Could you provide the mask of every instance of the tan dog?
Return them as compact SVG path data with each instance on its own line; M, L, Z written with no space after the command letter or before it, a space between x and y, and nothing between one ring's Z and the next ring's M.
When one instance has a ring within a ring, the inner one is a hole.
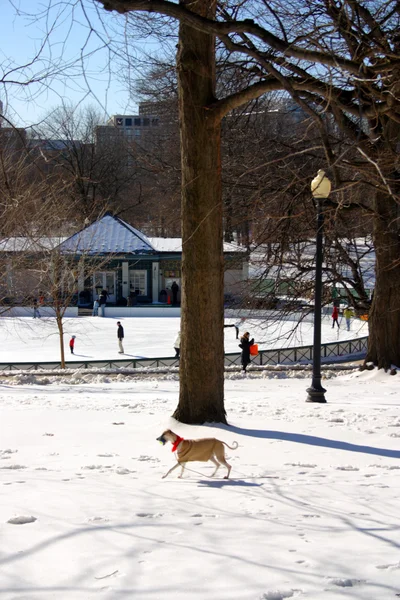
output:
M233 442L234 446L230 446L226 443L214 438L208 438L196 440L185 440L170 430L166 430L157 440L164 445L168 440L173 444L172 451L176 452L177 464L172 467L163 477L167 477L172 471L181 466L182 468L179 478L182 478L186 463L190 461L200 461L205 462L210 461L214 463L216 467L211 477L215 475L221 464L227 467L228 472L224 479L228 479L231 471L231 466L226 462L224 445L233 450L238 447L238 442Z

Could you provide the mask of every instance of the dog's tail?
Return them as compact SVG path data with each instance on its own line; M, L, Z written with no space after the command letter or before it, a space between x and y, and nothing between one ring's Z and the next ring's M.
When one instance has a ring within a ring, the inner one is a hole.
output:
M235 441L233 442L233 446L231 446L225 442L222 442L224 445L230 449L234 450L238 448L238 443L239 442Z

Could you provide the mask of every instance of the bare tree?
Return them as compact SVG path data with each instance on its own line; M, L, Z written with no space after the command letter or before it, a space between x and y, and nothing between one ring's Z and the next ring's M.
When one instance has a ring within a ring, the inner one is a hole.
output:
M195 4L184 1L178 4L164 0L98 0L97 5L129 15L128 21L134 21L132 13L143 13L141 25L148 23L157 32L169 17L179 23L179 43L177 59L181 141L183 247L183 285L181 387L177 417L187 422L224 421L223 390L222 200L221 195L220 126L222 118L240 106L271 91L282 90L292 98L313 122L319 133L324 159L338 190L342 189L341 165L352 170L353 185L369 185L374 211L374 244L377 256L376 286L370 321L370 342L368 358L382 366L400 362L400 313L399 264L397 147L399 136L398 48L399 8L396 0L372 0L366 2L319 0L273 1L268 3L247 1L227 6L201 1ZM226 50L226 64L241 69L245 74L243 87L223 96L218 95L215 71L215 40ZM333 143L330 134L334 128L348 141L348 151L341 153ZM335 193L331 198L340 207L343 203L343 195ZM149 21L148 13L158 15Z
M395 0L360 2L349 0L334 3L329 0L302 0L295 3L277 0L266 5L246 2L226 8L215 6L215 12L207 12L210 7L196 5L196 9L184 2L177 5L168 1L150 0L144 4L141 0L100 0L106 9L123 13L144 12L168 16L180 21L178 69L180 79L190 72L190 89L198 110L191 115L193 124L203 120L202 132L215 131L212 144L218 144L218 125L222 117L238 106L272 90L285 90L310 117L318 128L327 164L332 170L336 188L340 188L340 164L347 164L348 156L336 154L327 133L334 125L351 143L359 160L350 162L356 179L367 179L373 196L375 217L374 238L377 260L375 295L370 317L370 339L368 357L380 366L388 367L392 362L400 364L400 288L395 283L399 279L398 182L395 168L399 135L398 49L399 7ZM197 31L212 42L215 36L224 46L232 61L237 57L237 61L252 77L248 85L224 98L202 97L197 88L197 78L214 81L214 65L205 62L196 45ZM191 180L198 182L204 175L204 186L210 177L200 158L194 174L189 152L196 150L189 145L199 147L192 136L195 126L188 132L185 128L185 103L190 101L180 88L180 99L183 164L192 167ZM184 62L187 29L193 34L189 65ZM217 188L211 185L210 191L214 196L214 208L219 202ZM212 155L215 171L219 170L219 157ZM200 193L195 201L208 206ZM215 340L216 356L219 352L219 342ZM214 239L220 234L215 223ZM202 212L196 226L203 222L204 216ZM201 140L201 134L197 132L196 139ZM216 389L221 389L216 378ZM221 402L216 397L214 406ZM184 294L191 294L189 287Z
M135 198L135 185L138 179L138 169L128 163L131 150L124 139L115 128L105 127L100 113L93 107L77 108L65 104L54 109L42 120L41 125L34 128L32 137L29 141L31 158L49 178L69 184L67 201L70 214L75 213L81 224L88 218L91 219L111 209L115 212L125 209L127 203L130 208L141 202ZM105 130L115 135L97 136L98 131Z

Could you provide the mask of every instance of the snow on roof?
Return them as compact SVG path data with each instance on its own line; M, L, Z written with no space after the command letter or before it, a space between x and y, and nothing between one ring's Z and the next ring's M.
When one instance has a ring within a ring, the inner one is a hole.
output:
M182 252L182 238L172 238L150 237L149 240L152 245L156 251L161 252ZM223 252L246 252L245 248L232 243L223 243Z
M6 239L0 240L0 252L41 252L50 250L55 248L67 238L63 237L42 237L37 239L33 239L28 237L11 237Z
M182 253L182 242L181 238L168 238L152 237L148 237L151 244L157 252L177 252Z
M154 253L155 249L148 238L142 233L121 219L106 213L104 217L78 232L63 242L60 246L60 250L77 253L98 254L120 254L133 253L137 254L148 253Z
M0 240L0 252L20 252L24 251L39 252L59 247L61 251L90 254L165 253L182 253L182 238L172 238L148 237L118 217L107 214L101 219L93 223L84 229L69 237L39 238L35 241L30 238L18 237ZM232 243L223 243L223 252L246 252L245 248Z

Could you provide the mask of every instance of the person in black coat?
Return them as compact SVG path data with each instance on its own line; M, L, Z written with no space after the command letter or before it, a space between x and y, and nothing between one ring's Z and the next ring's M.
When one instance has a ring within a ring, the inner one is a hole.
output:
M124 331L123 326L122 326L120 321L118 321L117 324L117 335L119 347L119 353L124 353L123 343L124 335Z
M101 292L100 296L99 301L100 306L105 306L107 301L108 295L108 291L104 289Z
M174 305L178 304L178 295L179 287L175 280L172 284L171 286L172 296L173 294L172 302Z
M243 336L240 338L240 342L239 346L242 350L241 357L242 370L245 372L248 365L251 362L250 357L250 348L254 343L254 338L249 339L249 332L245 332Z

